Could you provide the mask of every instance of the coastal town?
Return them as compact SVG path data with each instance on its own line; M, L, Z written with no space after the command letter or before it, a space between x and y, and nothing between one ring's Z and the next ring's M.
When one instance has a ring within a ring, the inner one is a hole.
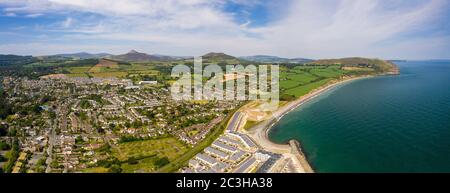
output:
M279 87L279 106L271 109L265 100L219 100L212 98L189 98L203 92L195 89L182 93L184 100L178 100L173 97L172 85L177 83L177 77L170 75L171 69L182 63L186 69L194 67L191 59L170 58L165 61L154 60L153 56L132 50L126 54L96 59L81 59L55 56L39 58L16 56L8 56L6 61L12 64L1 69L0 106L0 167L4 173L165 173L171 172L194 173L309 173L314 172L299 141L288 139L280 144L273 143L269 138L269 130L286 114L313 98L342 83L372 76L399 74L398 68L390 62L377 59L351 58L312 61L300 64L280 64L279 86L265 81L267 87ZM241 84L250 87L260 75L234 72L223 75L224 81L215 81L226 86L224 92L220 89L213 89L212 96L237 92L233 85ZM243 63L256 65L263 69L267 69L267 64L246 61L221 53L209 53L203 56L205 63L226 68L228 63L235 64ZM203 77L201 81L215 80L220 77ZM249 90L251 94L261 95L261 91ZM132 62L144 57L146 62ZM22 62L26 65L13 65Z
M12 173L27 172L80 172L90 167L98 165L99 161L112 158L110 154L99 153L97 149L112 148L123 142L147 140L169 137L173 137L188 148L194 146L200 141L219 123L225 118L226 114L238 106L239 102L200 102L172 101L168 89L155 87L156 81L140 82L135 85L131 80L111 78L65 78L50 76L35 80L20 78L4 77L3 88L9 92L8 99L10 103L33 107L30 112L25 111L8 117L1 125L8 125L9 131L15 134L1 137L2 142L17 143L21 147L17 150L19 155L12 168Z
M225 131L207 147L188 161L187 165L178 171L184 173L246 173L305 172L297 158L293 156L290 148L286 151L267 151L263 148L243 130L247 120L247 113L238 111L232 115L230 120L224 120L228 113L239 107L240 102L221 101L209 102L192 102L180 101L174 102L169 96L168 89L155 87L156 81L139 82L134 84L132 80L112 78L69 78L62 76L46 76L36 80L30 80L26 78L5 77L3 81L3 88L11 94L7 99L12 103L33 107L32 112L23 112L9 117L1 125L8 125L10 131L14 131L16 137L8 136L1 137L2 142L16 143L21 147L17 149L18 156L12 167L12 173L27 173L42 172L51 173L82 172L98 166L106 160L117 159L109 152L104 150L114 148L122 143L173 137L188 148L193 147L202 140L218 125L224 121L228 121Z

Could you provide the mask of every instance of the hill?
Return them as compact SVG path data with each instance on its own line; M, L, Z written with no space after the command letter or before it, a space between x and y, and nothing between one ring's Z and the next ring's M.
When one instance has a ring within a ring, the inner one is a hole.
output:
M292 59L288 58L284 58L276 56L260 55L256 55L254 56L247 56L239 57L239 59L253 62L266 63L305 63L313 61L314 60L302 58L294 58Z
M112 54L105 53L101 53L93 54L85 52L78 52L80 53L63 54L52 55L55 57L60 57L76 59L97 59L107 57L111 55Z
M345 67L350 67L369 68L373 68L376 72L381 73L399 74L399 70L397 66L393 63L392 62L379 59L374 59L355 57L351 57L353 58L330 59L324 59L313 61L305 64L308 65L341 65Z
M108 58L113 60L131 62L140 62L159 61L165 61L172 60L173 58L169 56L159 55L150 55L145 53L141 53L134 50L131 50L131 51L125 54L119 55L115 55L107 57Z
M315 60L304 58L291 58L293 59L289 59L290 63L306 63L314 61Z
M236 57L229 55L228 55L224 53L220 53L210 52L212 53L208 53L202 56L204 58L202 59L215 60L230 60L237 59Z
M29 64L34 62L38 60L37 59L31 56L27 56L9 55L0 55L0 66L10 66L17 65L17 66Z
M202 56L203 61L206 63L218 63L219 65L226 64L238 64L244 62L241 60L233 56L223 53L210 52Z

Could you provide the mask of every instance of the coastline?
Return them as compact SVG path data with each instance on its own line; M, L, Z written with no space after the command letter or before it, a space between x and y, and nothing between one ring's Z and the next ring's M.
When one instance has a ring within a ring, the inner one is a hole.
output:
M314 173L314 170L311 165L307 159L307 155L303 152L301 144L299 141L293 139L289 140L289 144L278 144L270 140L269 135L270 129L287 114L313 99L340 85L357 80L368 78L375 77L375 75L365 75L367 76L350 77L335 81L329 83L316 89L305 95L280 107L277 111L273 112L271 118L262 122L245 132L248 135L263 149L275 153L282 154L288 158L292 158L300 166L299 170L305 173Z

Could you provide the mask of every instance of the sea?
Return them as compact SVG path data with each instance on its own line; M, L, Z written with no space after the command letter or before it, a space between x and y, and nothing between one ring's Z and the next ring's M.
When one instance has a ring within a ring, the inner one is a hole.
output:
M450 172L450 60L431 60L429 61L414 61L396 62L401 71L401 75L395 76L382 76L357 80L337 86L304 104L282 118L269 132L269 138L274 142L283 144L292 139L296 139L300 142L308 160L316 172L329 173L369 173L393 172L397 173Z

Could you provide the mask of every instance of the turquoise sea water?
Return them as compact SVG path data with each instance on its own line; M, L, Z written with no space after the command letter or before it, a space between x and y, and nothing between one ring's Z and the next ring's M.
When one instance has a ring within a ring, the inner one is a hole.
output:
M294 138L300 141L311 164L317 172L450 172L450 61L417 61L413 62L397 62L401 70L401 76L385 76L354 81L335 88L312 100L284 117L271 130L268 137L275 142L285 143L290 139Z

